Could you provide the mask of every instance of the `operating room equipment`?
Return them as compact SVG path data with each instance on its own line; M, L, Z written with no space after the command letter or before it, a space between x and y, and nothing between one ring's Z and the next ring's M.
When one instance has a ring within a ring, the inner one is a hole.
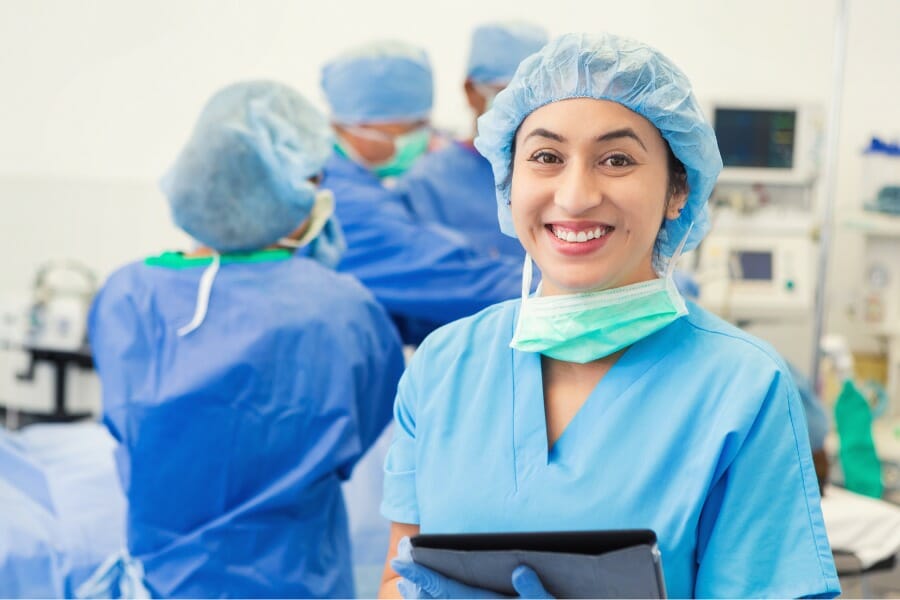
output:
M749 184L758 183L802 186L811 184L817 176L822 134L822 110L815 104L801 101L748 99L744 98L739 100L718 99L708 103L707 111L714 125L724 165L718 182L730 184L740 183Z
M887 142L877 137L873 137L863 155L863 180L862 191L864 207L868 210L895 215L900 215L900 142Z
M859 332L874 339L887 358L887 377L886 385L890 406L888 412L893 419L900 416L900 329L900 249L900 215L863 210L846 214L843 219L844 225L861 236L863 245L862 285L852 302L852 316ZM900 452L895 458L900 459Z
M808 341L813 337L815 296L817 283L815 260L819 234L819 218L816 199L819 148L821 144L821 110L817 105L796 101L719 100L707 102L725 165L710 201L714 227L694 256L694 274L700 284L699 302L705 307L774 345L781 354L805 373L812 358Z
M96 275L90 268L76 261L58 260L45 263L37 270L30 292L24 295L9 295L0 306L0 363L3 367L0 379L0 401L6 410L28 418L63 421L86 417L97 411L99 395L98 382L92 370L93 363L86 336L87 314L97 286Z

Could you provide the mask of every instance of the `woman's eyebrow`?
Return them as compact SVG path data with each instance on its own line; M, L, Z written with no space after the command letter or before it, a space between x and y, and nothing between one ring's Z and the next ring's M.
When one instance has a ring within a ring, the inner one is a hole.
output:
M546 138L562 143L566 141L566 138L558 134L543 128L537 128L532 131L522 140L523 142L529 139L529 138L537 136Z
M603 142L625 137L632 138L646 151L647 149L643 142L631 128L625 128L617 129L597 137L594 141L599 142Z

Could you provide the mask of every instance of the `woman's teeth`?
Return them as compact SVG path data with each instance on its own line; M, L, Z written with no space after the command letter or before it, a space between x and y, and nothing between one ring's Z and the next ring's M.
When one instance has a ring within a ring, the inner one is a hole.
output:
M581 243L601 237L607 234L613 228L609 227L599 226L591 230L582 230L577 232L560 227L555 226L551 226L552 233L558 238L567 242Z

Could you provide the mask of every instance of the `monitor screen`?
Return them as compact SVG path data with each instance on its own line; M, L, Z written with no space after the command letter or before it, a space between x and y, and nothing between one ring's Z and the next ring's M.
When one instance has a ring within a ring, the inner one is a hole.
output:
M793 168L794 149L797 123L797 112L789 110L773 110L726 108L716 108L714 112L714 125L719 147L725 167L737 167L783 169L788 170Z
M749 281L771 281L773 277L773 259L772 252L766 251L733 251L731 256L733 269L732 277L735 279Z

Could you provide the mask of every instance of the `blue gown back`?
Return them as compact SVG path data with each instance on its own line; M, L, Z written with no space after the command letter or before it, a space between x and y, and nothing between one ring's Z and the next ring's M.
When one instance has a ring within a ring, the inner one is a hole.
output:
M150 592L162 597L351 597L353 592L347 518L340 485L389 420L396 384L402 369L401 347L394 327L380 305L352 278L338 275L303 257L261 262L227 264L225 260L214 282L206 319L199 329L182 338L175 331L193 318L202 266L179 268L141 263L130 264L113 275L98 295L90 319L90 336L103 386L104 420L120 444L116 460L128 502L128 548L143 563Z

